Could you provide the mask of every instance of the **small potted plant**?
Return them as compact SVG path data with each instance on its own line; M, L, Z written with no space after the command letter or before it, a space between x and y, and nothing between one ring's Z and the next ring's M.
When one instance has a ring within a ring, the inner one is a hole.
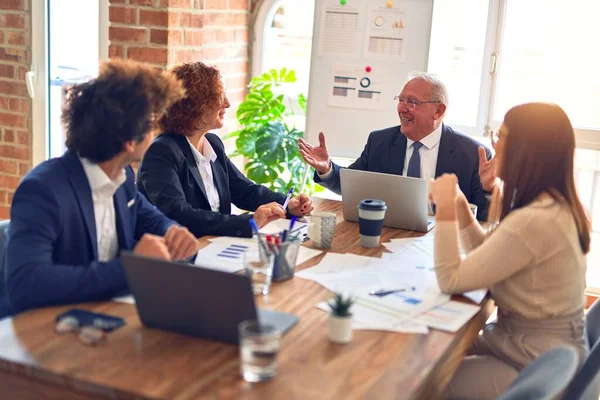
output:
M355 301L355 298L350 296L345 297L340 293L335 293L334 298L328 302L330 309L330 314L328 319L329 333L329 338L332 342L339 343L349 343L352 338L352 314L350 310Z

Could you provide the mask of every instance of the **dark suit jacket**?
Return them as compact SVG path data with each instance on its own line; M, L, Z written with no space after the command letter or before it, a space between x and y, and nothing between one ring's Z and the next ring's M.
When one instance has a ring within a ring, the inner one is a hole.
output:
M211 162L213 178L220 200L220 212L213 212L208 201L205 188L189 142L185 136L172 133L163 133L154 140L138 169L138 189L166 215L186 227L196 236L211 235L240 236L251 237L252 232L248 221L252 215L231 216L231 203L244 210L254 211L261 205L271 202L285 203L285 195L273 192L265 187L254 183L244 176L226 156L223 144L219 137L211 133L206 133L206 138L213 148L217 156L216 162Z
M67 151L62 157L49 160L39 165L26 175L14 194L11 210L11 222L7 232L4 261L0 273L0 317L41 306L102 300L127 291L128 287L119 257L104 263L98 261L97 238L92 196L88 179L76 154ZM164 216L137 191L131 166L126 168L126 181L114 194L114 201L119 249L131 250L144 233L163 235L174 222Z
M457 132L443 124L435 176L437 177L445 173L454 173L458 178L459 186L469 202L478 206L478 219L483 220L487 218L488 201L480 181L478 169L479 164L478 147L482 145L473 139ZM401 132L400 125L372 132L361 155L349 168L353 169L391 174L402 175L405 161L407 138ZM340 173L340 166L333 164L333 174L326 179L321 179L317 173L314 174L314 181L336 193L341 194ZM486 152L489 160L492 154L486 146Z

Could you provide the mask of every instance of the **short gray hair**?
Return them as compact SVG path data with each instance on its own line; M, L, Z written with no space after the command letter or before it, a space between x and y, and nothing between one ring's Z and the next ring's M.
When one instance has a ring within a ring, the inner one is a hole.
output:
M418 79L426 82L432 85L433 91L431 100L435 100L440 102L448 107L449 101L448 91L443 81L436 75L431 73L416 71L412 72L408 75L407 83L414 79Z

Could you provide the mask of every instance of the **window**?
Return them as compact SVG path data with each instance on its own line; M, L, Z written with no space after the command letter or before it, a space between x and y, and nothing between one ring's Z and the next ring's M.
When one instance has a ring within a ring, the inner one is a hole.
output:
M256 31L256 37L254 50L256 55L253 66L253 75L257 75L269 70L285 68L294 70L297 78L296 84L288 88L288 94L294 101L300 93L307 95L309 80L315 0L267 0L262 6L255 23ZM295 124L298 129L303 130L305 123L305 115L298 107L294 107L294 111L297 116Z
M579 0L571 3L558 0L491 0L487 2L474 0L440 0L434 2L434 7L428 70L438 74L448 83L451 100L446 122L469 134L480 135L498 126L507 110L517 104L533 101L545 101L557 103L567 112L575 128L579 147L600 150L600 103L596 95L600 90L600 48L589 45L593 38L600 37L600 28L594 19L600 14L600 3L596 0Z
M482 88L485 84L483 70L485 55L486 36L489 6L487 2L479 0L464 0L460 1L434 1L428 65L428 70L439 75L447 85L450 96L448 111L445 119L465 133L480 136L483 132L484 119L480 112L480 95Z
M600 120L600 102L597 95L600 91L600 47L593 45L595 38L600 37L600 28L595 20L600 13L600 2L596 0L580 0L569 2L558 0L491 0L487 2L472 0L440 0L434 2L434 8L428 70L440 74L448 85L451 97L450 105L446 121L465 133L479 135L499 126L506 111L514 105L534 101L545 101L557 103L567 112L575 128L578 148L576 152L575 169L576 182L581 200L592 218L594 233L592 243L599 250L593 250L588 257L588 286L600 287L600 247L597 242L600 238L600 151Z
M48 158L63 155L65 148L65 134L60 119L63 101L63 87L90 79L97 74L99 60L108 58L108 0L45 0L33 2L32 11L32 78L29 84L33 99L33 160L34 165ZM60 23L68 14L81 16L68 24Z
M581 0L570 2L559 0L530 0L524 1L508 0L506 6L502 38L499 54L498 84L494 102L493 121L501 121L506 111L513 105L533 101L546 101L558 104L567 112L575 128L582 129L600 130L600 102L597 97L600 92L600 48L590 45L590 41L600 37L600 28L597 23L597 18L600 13L600 2L596 0Z

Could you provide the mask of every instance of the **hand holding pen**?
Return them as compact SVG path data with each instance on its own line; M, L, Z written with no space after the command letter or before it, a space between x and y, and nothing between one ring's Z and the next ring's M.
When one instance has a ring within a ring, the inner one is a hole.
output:
M310 199L306 194L301 194L294 198L291 198L287 205L287 211L291 214L299 217L307 215L310 215L314 208ZM290 196L290 194L287 195Z

